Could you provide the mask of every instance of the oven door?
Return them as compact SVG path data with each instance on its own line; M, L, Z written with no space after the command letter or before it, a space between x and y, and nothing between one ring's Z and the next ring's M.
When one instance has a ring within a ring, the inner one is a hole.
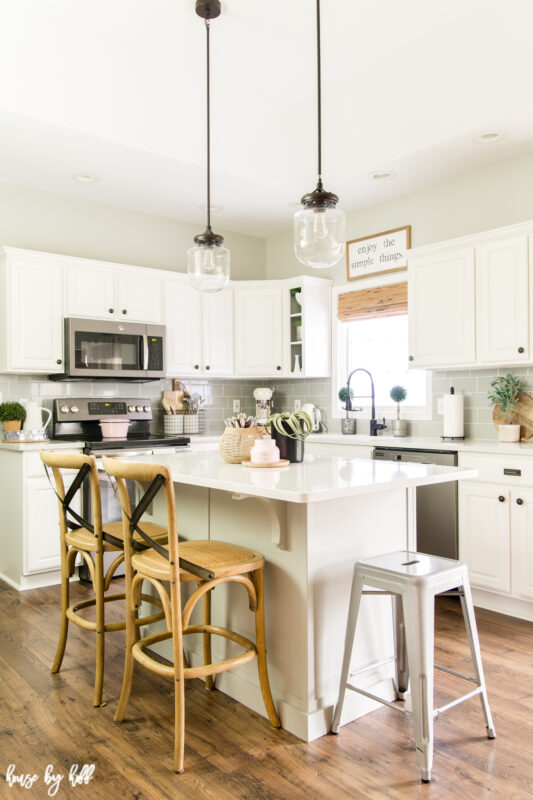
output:
M94 378L133 378L155 378L164 376L164 326L147 326L142 323L126 323L119 321L108 321L72 318L65 318L65 351L66 373L69 377Z

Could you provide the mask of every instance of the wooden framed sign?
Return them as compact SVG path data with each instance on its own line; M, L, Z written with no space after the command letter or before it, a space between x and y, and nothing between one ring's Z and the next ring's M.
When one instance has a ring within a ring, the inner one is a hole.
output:
M407 251L410 247L411 231L411 225L399 228L347 242L347 277L349 281L368 277L374 275L400 271L407 268Z

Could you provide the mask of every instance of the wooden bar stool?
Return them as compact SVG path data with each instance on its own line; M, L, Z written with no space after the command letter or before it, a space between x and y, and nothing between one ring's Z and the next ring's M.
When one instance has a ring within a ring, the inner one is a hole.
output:
M433 721L441 712L479 694L486 725L487 738L492 739L496 736L488 702L473 604L466 565L458 561L407 551L399 551L355 563L338 701L335 709L331 731L338 734L346 688L412 716L415 736L417 759L424 782L430 781L433 757ZM375 664L350 674L350 665L360 603L362 594L378 595L389 594L393 597L395 632L396 700L404 700L411 674L412 712L353 685L349 679L371 669ZM447 668L434 664L434 599L437 594L456 595L460 598L475 676L471 677ZM437 709L433 708L433 668L441 670L474 683L475 689ZM363 591L364 584L380 591Z
M240 546L219 541L198 541L178 542L178 534L174 488L170 472L166 466L143 463L127 463L103 456L104 469L116 479L123 511L126 579L126 653L122 689L115 717L116 723L123 720L130 694L135 660L151 671L173 680L174 687L174 771L182 773L184 765L184 680L194 678L206 678L237 667L257 658L260 685L269 721L275 728L281 725L272 699L267 668L264 617L264 555ZM190 625L191 613L200 599L209 597L211 590L220 585L231 582L242 585L248 594L250 608L255 614L256 642L228 629L210 624L210 605L204 604L203 624ZM139 525L142 515L160 490L164 492L168 531L168 551L158 545L141 553L135 553L131 546L131 536L134 531L142 533L145 523ZM148 581L155 588L164 608L167 630L136 640L134 623L140 603L142 581ZM189 667L184 660L183 636L192 633L204 634L204 666ZM241 654L211 664L211 638L213 634L228 639L243 647ZM150 646L167 639L172 639L173 665L162 664L149 650ZM135 510L131 509L126 479L150 484ZM192 581L198 584L181 611L180 583ZM165 586L165 581L170 587L170 596Z
M51 484L58 498L61 559L61 618L59 640L51 673L59 673L65 652L69 620L82 628L96 633L96 661L93 706L102 706L105 645L105 632L125 629L126 621L105 623L105 603L125 599L125 593L108 593L110 582L118 566L124 561L123 538L123 526L121 521L106 523L103 531L99 477L95 457L65 452L39 451L44 465L52 469L55 485ZM75 560L78 554L83 558L88 567L95 596L69 606L69 578L74 574ZM87 478L90 482L93 517L92 523L82 517L71 505ZM151 536L160 541L167 542L167 529L160 525L148 524ZM62 470L79 470L66 492ZM136 625L146 625L161 619L165 616L162 611L150 617L136 620ZM90 621L77 612L92 606L96 607L96 620ZM103 553L116 551L117 555L104 574ZM137 535L137 547L146 547ZM160 602L154 602L162 608Z

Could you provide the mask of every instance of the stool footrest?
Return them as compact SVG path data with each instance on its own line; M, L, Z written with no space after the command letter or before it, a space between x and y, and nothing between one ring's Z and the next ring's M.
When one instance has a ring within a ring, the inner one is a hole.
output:
M365 690L347 683L345 688L353 691L363 695L370 699L374 700L380 703L388 706L403 713L411 714L410 710L394 704L395 703L385 700L385 699Z
M442 666L435 664L434 668L447 673L463 679L478 685L478 682L476 678L464 674Z
M433 711L433 717L435 718L441 713L479 694L483 691L483 687L479 686L470 692L448 703Z

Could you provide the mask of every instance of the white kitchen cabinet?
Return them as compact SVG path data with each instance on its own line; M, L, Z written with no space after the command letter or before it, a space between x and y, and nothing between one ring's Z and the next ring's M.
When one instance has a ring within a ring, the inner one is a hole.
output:
M232 288L229 287L220 292L202 294L202 371L207 377L230 376L234 373L234 316L233 303L234 297Z
M112 265L100 266L101 262L81 263L77 260L65 263L66 283L66 316L111 319L121 318L126 321L159 323L162 317L161 302L161 278L150 270L132 267L113 268Z
M271 377L282 377L284 364L288 360L284 355L283 341L284 315L283 290L281 284L265 281L263 285L255 284L242 287L236 284L234 288L235 318L235 370L238 376Z
M511 531L512 591L513 595L526 600L533 600L533 489L514 489L511 493Z
M0 323L2 330L0 353L0 370L4 372L48 373L63 372L63 316L62 293L62 266L53 257L5 248L0 261L1 286L0 291Z
M511 592L511 566L510 489L493 484L486 484L466 481L460 485L459 494L459 541L460 559L468 565L471 586L500 592Z
M165 280L163 287L163 306L164 322L166 326L166 369L168 376L179 377L199 376L201 369L201 337L202 333L201 314L201 293L192 287L186 277Z
M331 281L328 279L300 276L285 283L284 294L284 354L283 373L295 378L314 377L329 377L331 373ZM299 289L299 302L295 296L295 291ZM298 363L299 371L294 370Z
M517 237L490 242L477 246L475 251L476 265L476 311L477 333L477 359L482 364L511 364L529 360L530 356L529 342L528 251L528 236L522 235Z
M409 257L408 280L409 333L409 364L415 368L424 367L463 366L475 364L475 300L474 249L469 247L436 254Z

